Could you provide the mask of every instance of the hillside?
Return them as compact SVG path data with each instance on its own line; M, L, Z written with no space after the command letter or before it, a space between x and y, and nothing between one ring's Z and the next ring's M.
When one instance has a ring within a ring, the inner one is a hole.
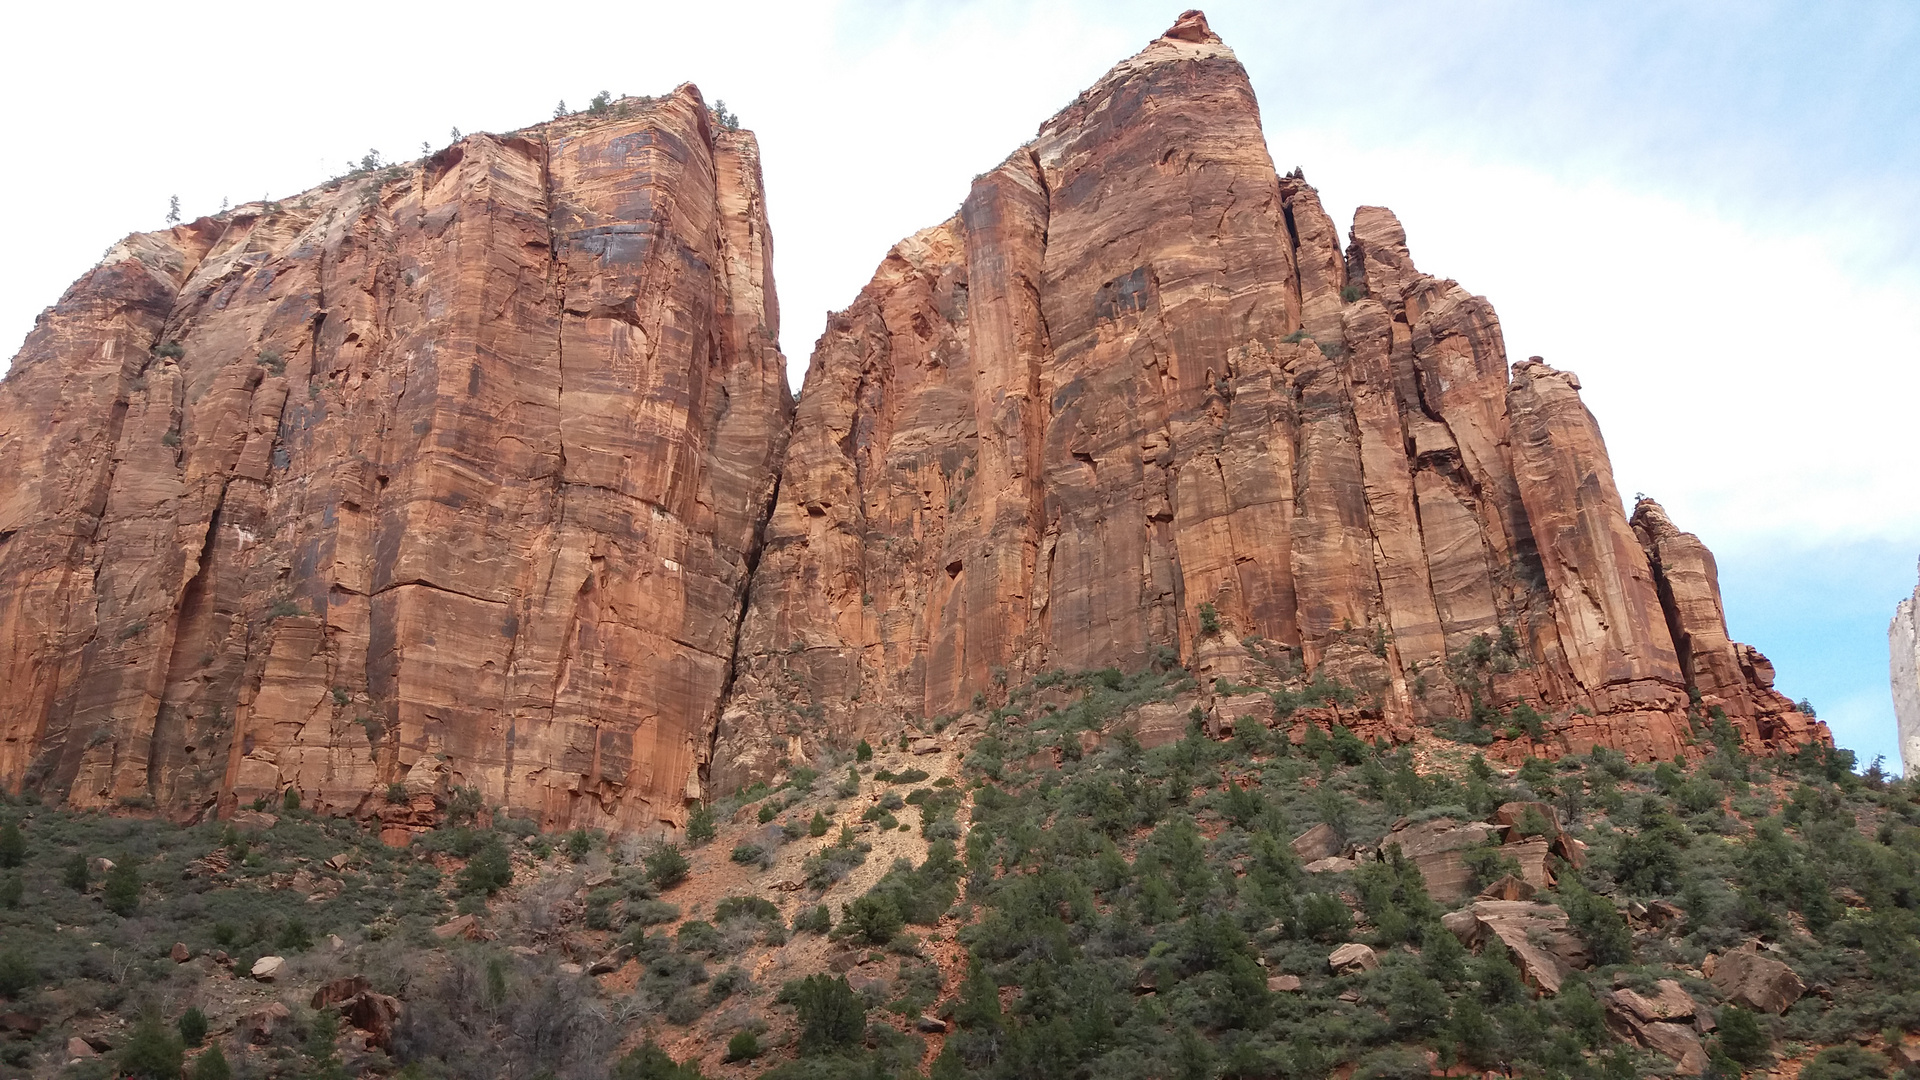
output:
M1245 715L1227 727L1198 717L1193 679L1179 670L1053 675L1016 689L1009 708L828 760L696 812L688 848L588 832L555 835L463 796L456 819L398 850L351 823L280 805L193 827L72 812L20 801L4 811L19 865L0 871L0 948L7 1075L105 1076L132 1054L180 1055L174 1026L193 1007L234 1074L621 1077L1166 1077L1633 1076L1757 1070L1802 1077L1881 1076L1920 1058L1915 897L1920 896L1920 788L1850 771L1851 755L1815 746L1789 759L1748 758L1725 720L1699 718L1700 762L1633 766L1613 750L1500 769L1468 743L1423 737L1409 746L1367 745L1317 707L1274 694L1272 727ZM269 981L251 977L266 956L285 960Z

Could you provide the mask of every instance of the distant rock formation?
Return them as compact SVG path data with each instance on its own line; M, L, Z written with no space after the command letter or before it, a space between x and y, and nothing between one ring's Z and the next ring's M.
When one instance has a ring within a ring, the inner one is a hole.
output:
M1891 690L1894 703L1900 754L1904 773L1913 776L1920 765L1920 584L1913 595L1899 603L1889 629Z
M1509 757L1614 746L1642 760L1702 752L1698 734L1724 717L1756 753L1828 738L1773 689L1765 657L1728 639L1711 555L1645 499L1628 518L1577 377L1534 359L1511 366L1488 302L1417 269L1391 212L1362 206L1345 243L1301 173L1276 173L1246 73L1198 12L1189 12L982 176L953 218L902 241L820 338L797 406L787 388L754 137L718 124L693 87L500 136L474 135L417 162L358 172L297 197L126 239L43 316L0 389L0 782L89 807L143 806L188 818L296 790L310 807L380 819L395 837L431 825L451 798L533 816L542 826L673 830L693 800L919 718L971 711L1048 670L1188 664L1211 686L1261 662L1346 688L1361 735L1399 740L1445 720L1527 720L1491 751Z

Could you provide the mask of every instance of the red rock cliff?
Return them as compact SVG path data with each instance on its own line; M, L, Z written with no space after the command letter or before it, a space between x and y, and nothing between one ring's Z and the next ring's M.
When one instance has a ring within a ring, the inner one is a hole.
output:
M62 793L76 806L154 803L182 815L295 788L323 808L396 818L454 786L476 786L489 804L534 811L545 824L645 828L680 822L698 779L728 675L739 608L790 416L756 146L751 134L716 128L696 90L686 86L661 101L619 101L608 118L579 117L504 136L476 135L419 162L346 178L277 205L259 205L122 242L41 319L0 390L0 780ZM387 805L391 783L405 783L411 799Z
M1455 717L1547 716L1494 749L1509 756L1614 745L1644 759L1687 751L1693 730L1720 708L1757 751L1827 738L1774 690L1765 657L1727 637L1711 555L1648 502L1629 521L1576 377L1533 360L1510 367L1487 301L1417 269L1391 212L1361 207L1346 243L1302 176L1275 174L1246 73L1198 13L1188 13L981 178L953 218L897 244L853 305L829 318L796 406L785 385L756 147L750 134L715 128L693 89L504 136L475 136L423 160L123 242L41 320L0 393L0 779L89 806L153 805L183 817L296 788L310 804L410 827L459 786L555 827L665 828L684 821L686 800L917 717L964 712L1047 670L1188 663L1203 677L1331 678L1357 692L1342 721L1392 739Z
M891 728L906 716L959 713L1046 669L1137 668L1176 656L1230 673L1241 637L1281 643L1303 671L1319 671L1361 690L1360 722L1403 737L1410 725L1528 704L1549 715L1544 750L1614 745L1643 758L1672 756L1689 742L1689 686L1714 695L1757 747L1823 738L1728 641L1717 603L1700 601L1699 549L1630 525L1574 376L1531 361L1509 370L1497 317L1485 300L1415 269L1401 226L1386 209L1360 208L1345 252L1314 190L1297 175L1276 176L1245 71L1195 12L1043 125L1036 139L978 180L957 215L896 245L852 307L832 316L812 358L742 634L736 684L718 730L715 779L724 787L766 774L819 743Z

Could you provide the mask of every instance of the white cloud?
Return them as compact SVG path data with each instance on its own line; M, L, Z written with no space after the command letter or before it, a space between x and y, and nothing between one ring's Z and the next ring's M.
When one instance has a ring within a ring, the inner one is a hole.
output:
M1847 236L1795 230L1790 222L1736 222L1670 197L1600 183L1572 184L1542 171L1413 149L1354 146L1337 135L1310 130L1269 131L1279 161L1302 163L1337 216L1361 203L1389 205L1402 218L1416 263L1426 272L1453 278L1495 303L1513 359L1534 355L1581 374L1586 401L1600 422L1624 497L1640 490L1662 500L1679 524L1715 542L1764 537L1809 543L1858 538L1920 539L1920 500L1913 499L1912 412L1920 397L1920 337L1905 329L1920 323L1920 280L1863 280L1835 257L1850 246Z

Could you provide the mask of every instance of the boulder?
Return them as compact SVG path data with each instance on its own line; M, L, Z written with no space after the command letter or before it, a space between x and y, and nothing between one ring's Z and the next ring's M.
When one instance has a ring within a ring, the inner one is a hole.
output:
M44 1021L36 1017L18 1012L10 1011L0 1014L0 1032L5 1032L11 1038L32 1038L44 1025Z
M1142 748L1149 749L1174 743L1185 737L1190 721L1188 715L1190 706L1174 701L1150 701L1143 704L1133 711L1129 719L1122 721L1121 729L1131 731Z
M239 829L254 829L263 830L270 829L277 824L278 818L275 814L251 810L240 810L235 812L229 820L230 824Z
M325 860L325 865L336 871L344 870L352 861L352 854L343 852L335 855Z
M169 952L170 959L177 964L183 964L189 962L193 955L188 946L180 942L176 942L171 948Z
M1527 838L1520 834L1519 827L1529 810L1534 811L1549 826L1545 834L1535 834L1549 840L1559 835L1556 811L1548 803L1534 801L1530 802L1515 801L1502 804L1494 813L1489 821L1505 829L1505 838L1510 842Z
M1589 962L1584 943L1571 928L1566 913L1555 905L1526 901L1480 900L1442 917L1442 925L1465 945L1476 950L1495 939L1507 948L1524 981L1544 994L1556 994L1570 971L1587 967Z
M265 1045L271 1042L277 1029L291 1019L291 1012L285 1004L275 1001L244 1015L236 1027L236 1031L245 1041L255 1045Z
M1353 871L1358 865L1355 860L1338 857L1328 857L1306 864L1303 869L1309 873L1339 873Z
M1216 697L1208 714L1210 735L1217 739L1232 738L1239 722L1243 721L1264 728L1273 720L1274 704L1271 696L1263 691Z
M1314 826L1291 841L1290 846L1298 858L1304 863L1311 863L1340 854L1344 845L1340 835L1328 824L1322 823Z
M1380 961L1372 948L1362 943L1348 943L1338 947L1329 954L1328 961L1329 969L1336 974L1355 974L1372 970L1378 967Z
M1449 818L1441 817L1418 823L1397 822L1396 827L1379 843L1382 850L1397 846L1404 857L1413 862L1420 871L1430 895L1444 905L1469 896L1472 874L1465 860L1466 852L1484 845L1498 834L1499 826L1482 822L1458 823Z
M619 969L633 954L632 944L623 943L608 953L603 955L587 966L585 970L588 975L597 976L610 973Z
M1657 980L1654 990L1644 993L1625 987L1612 990L1608 996L1609 1004L1618 1007L1644 1023L1693 1020L1697 1014L1696 1004L1675 979Z
M928 736L913 739L910 744L910 752L915 755L927 755L939 753L943 748L938 738Z
M1269 992L1284 993L1299 992L1302 988L1302 981L1297 975L1276 975L1267 977L1267 988Z
M390 1049L394 1026L403 1008L397 998L367 990L342 1003L340 1009L343 1016L356 1028L366 1033L369 1045L382 1049Z
M470 940L479 940L480 935L477 918L470 914L463 914L445 923L432 928L433 935L442 940L451 940L457 938L464 938Z
M282 971L285 965L285 961L283 957L270 955L258 958L252 966L249 973L252 978L259 981L268 982L273 981Z
M949 1029L946 1021L934 1016L922 1013L917 1020L915 1026L918 1031L929 1034L943 1034Z
M310 1007L317 1010L343 1003L370 989L370 983L365 977L356 975L332 980L323 984L315 991L310 1000Z
M98 1052L82 1038L74 1036L67 1041L66 1050L67 1056L71 1059L90 1059L98 1056Z
M1724 999L1751 1009L1776 1014L1784 1012L1806 992L1805 984L1787 964L1760 955L1748 949L1739 949L1712 958L1715 962L1707 977Z
M1482 899L1517 901L1529 900L1535 895L1536 887L1524 878L1507 874L1488 885L1478 896Z

